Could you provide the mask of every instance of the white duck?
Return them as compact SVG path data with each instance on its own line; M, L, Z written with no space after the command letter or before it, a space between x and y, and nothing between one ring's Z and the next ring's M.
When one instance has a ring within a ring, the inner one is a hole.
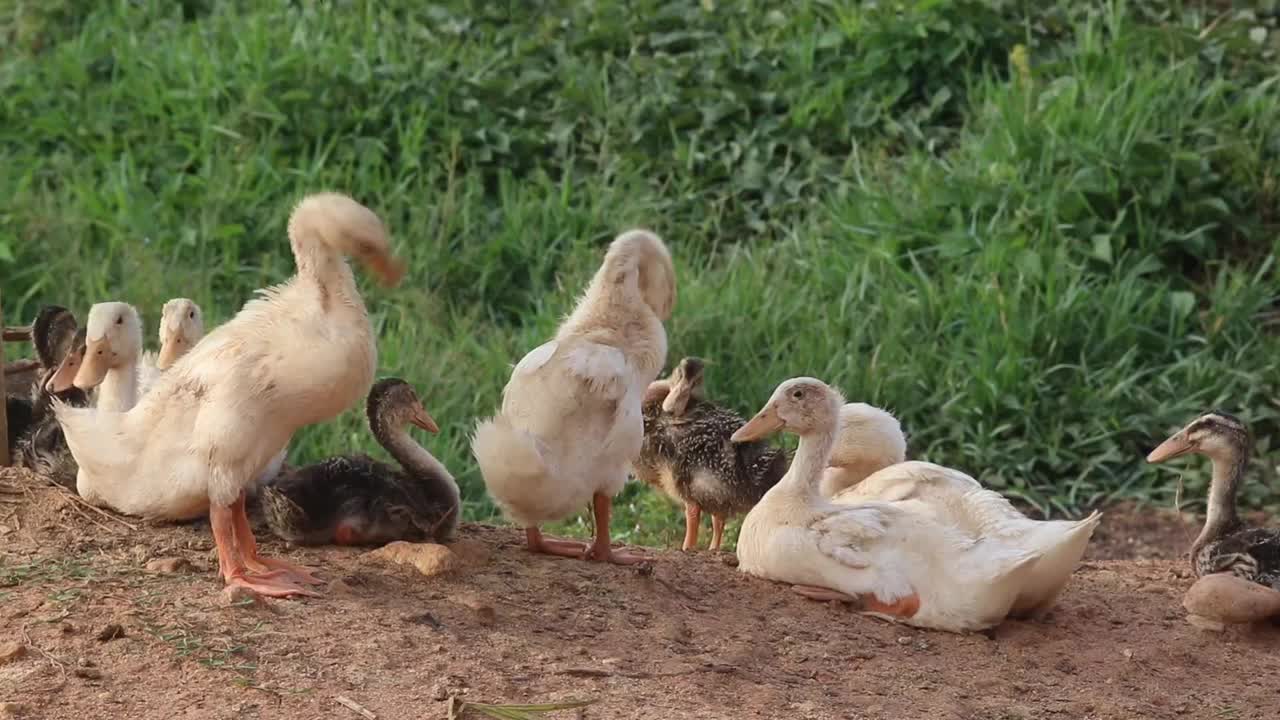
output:
M86 391L97 388L95 407L103 411L120 412L127 411L135 405L139 393L138 382L138 366L142 351L142 325L138 314L134 306L121 302L103 302L92 306L87 317L83 360L73 379L74 386ZM65 373L55 376L53 392L64 392Z
M761 411L733 435L734 442L758 439L778 430L789 430L799 435L799 445L788 474L761 499L744 520L737 546L740 570L756 576L793 584L797 592L818 599L838 599L855 602L863 612L917 626L958 632L992 627L1005 619L1041 554L998 537L975 537L916 504L874 501L854 505L833 503L821 495L819 487L837 436L842 398L838 391L813 378L794 378L781 384Z
M244 509L244 489L300 427L329 420L362 399L372 384L377 353L367 313L344 255L354 255L369 265L389 285L398 284L404 268L393 256L383 224L374 213L345 195L326 193L303 198L289 219L288 232L298 274L286 282L267 289L170 367L134 408L125 413L57 406L57 413L78 466L77 489L85 499L131 514L160 519L188 519L208 512L218 552L220 572L227 583L272 596L315 594L302 584L319 582L304 569L284 562L260 557Z
M823 496L830 497L847 488L854 486L873 473L905 460L906 438L897 419L889 412L866 403L858 402L845 404L841 409L837 439L822 480L820 491Z
M500 413L479 423L471 444L489 493L510 519L524 526L530 551L622 563L635 563L643 558L611 550L609 528L612 496L621 490L643 441L641 398L666 361L667 342L663 322L670 317L675 299L675 273L670 254L661 240L649 231L635 230L619 235L611 244L603 262L574 311L560 327L554 339L530 351L515 367L504 391ZM596 532L593 544L543 538L537 526L569 516L589 502L593 505Z
M138 381L140 393L146 393L163 372L198 343L204 334L203 314L201 308L193 301L187 298L172 298L163 305L159 329L159 349L157 353L144 353L138 368Z

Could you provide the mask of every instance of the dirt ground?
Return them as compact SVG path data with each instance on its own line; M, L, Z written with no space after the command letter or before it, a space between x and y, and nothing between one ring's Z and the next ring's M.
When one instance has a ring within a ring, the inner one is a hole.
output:
M1034 622L1009 621L992 632L963 636L915 629L857 615L836 604L819 604L735 571L730 555L656 550L650 566L627 568L528 555L516 530L465 524L460 531L463 571L431 579L348 548L288 549L262 535L264 551L321 569L324 598L227 605L222 599L208 523L153 525L92 510L25 473L0 469L0 704L0 718L318 718L444 720L450 695L474 702L536 703L594 698L590 707L553 713L550 718L927 718L987 719L1280 718L1280 626L1236 627L1215 635L1188 626L1179 599L1190 583L1182 551L1195 522L1157 511L1109 510L1087 557L1049 618ZM168 558L188 563L173 572L147 570L147 562Z

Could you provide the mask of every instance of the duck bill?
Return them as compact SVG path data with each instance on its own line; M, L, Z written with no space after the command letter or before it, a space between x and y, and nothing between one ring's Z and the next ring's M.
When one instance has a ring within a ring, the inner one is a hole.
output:
M181 350L182 344L180 340L175 338L167 338L159 350L156 361L156 367L161 370L167 370L173 363L177 361L182 354Z
M77 353L69 354L46 381L44 387L45 392L52 394L62 393L72 388L80 365L79 361L81 356Z
M379 254L368 258L367 263L371 270L376 274L383 285L390 288L398 286L406 272L406 262L390 254L383 255Z
M1192 450L1192 445L1184 434L1180 433L1169 438L1149 453L1146 459L1148 463L1160 463L1187 453Z
M757 440L772 434L783 428L784 423L773 406L768 406L762 410L748 422L737 430L731 437L731 441L737 443Z
M75 387L84 390L92 389L102 382L109 369L109 354L106 346L107 342L105 338L94 341L87 341L83 362L75 376L73 383Z
M437 424L424 408L419 407L409 421L416 426L431 433L439 433L439 428Z
M648 404L664 400L670 392L670 383L666 380L655 380L649 384L642 399L643 404Z
M691 390L687 383L683 382L678 382L671 385L668 393L663 401L662 407L663 411L676 416L682 415L686 409L691 395Z

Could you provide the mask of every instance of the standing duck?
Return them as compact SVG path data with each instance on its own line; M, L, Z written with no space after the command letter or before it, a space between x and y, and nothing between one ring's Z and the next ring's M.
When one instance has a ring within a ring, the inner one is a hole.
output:
M613 495L621 490L643 441L642 397L665 363L667 340L663 322L670 317L675 300L675 270L668 250L659 237L641 229L619 235L611 244L603 262L572 314L561 324L554 339L528 352L515 367L504 390L501 409L496 415L479 423L471 443L489 493L507 516L524 527L530 551L628 564L644 558L611 549L609 527ZM537 526L569 516L589 502L593 508L596 535L593 544L544 538Z
M409 423L435 434L439 429L410 385L400 378L386 378L374 384L367 398L367 417L371 433L401 466L399 470L362 454L335 457L285 473L261 488L261 499L269 528L280 538L298 544L379 545L398 540L443 542L451 537L457 525L460 506L459 487L444 465L412 439L405 429Z
M1218 410L1201 415L1151 451L1147 458L1148 463L1161 463L1191 453L1203 454L1211 459L1213 470L1209 491L1205 524L1190 548L1191 566L1197 577L1218 573L1229 573L1239 578L1280 590L1280 528L1247 528L1238 516L1236 498L1253 449L1253 437L1247 426L1235 416Z
M638 479L660 490L685 508L685 534L683 550L688 551L696 548L702 511L711 513L713 532L709 549L718 550L721 546L726 518L748 511L787 472L789 461L786 452L763 441L732 443L730 438L745 422L738 414L706 400L704 389L705 362L695 357L686 357L679 362L668 379L656 381L650 385L642 405L645 431L641 452L634 465Z
M125 412L54 405L79 469L76 488L84 499L129 514L158 519L190 519L208 512L218 553L219 571L226 583L274 597L316 594L304 586L320 582L304 568L260 556L245 511L245 488L299 428L332 419L366 395L372 383L377 354L368 315L345 256L355 256L371 267L387 285L398 285L404 266L393 256L383 223L372 211L343 194L323 193L304 198L290 214L288 233L297 268L297 275L248 302L230 321L217 328L167 370L133 408Z
M788 472L745 517L737 544L740 571L793 585L795 591L814 599L852 601L862 612L917 626L960 632L988 628L1005 619L1041 554L997 536L975 536L916 503L875 501L839 505L822 496L819 487L838 435L840 410L844 402L839 392L814 378L794 378L781 384L761 411L732 435L733 442L757 440L781 429L798 434L799 444Z

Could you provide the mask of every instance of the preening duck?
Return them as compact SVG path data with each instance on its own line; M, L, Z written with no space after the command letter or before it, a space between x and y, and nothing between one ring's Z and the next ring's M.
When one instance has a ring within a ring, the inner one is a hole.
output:
M125 412L54 405L79 469L76 488L85 499L130 514L161 519L187 519L209 513L222 576L227 583L272 596L315 594L303 585L319 583L306 569L260 556L244 510L244 490L301 427L331 419L365 396L373 380L377 354L369 318L345 256L354 256L369 265L388 285L398 285L404 266L393 256L383 224L372 211L343 194L325 193L305 197L289 216L288 233L298 272L292 279L265 290L168 368L136 406Z

